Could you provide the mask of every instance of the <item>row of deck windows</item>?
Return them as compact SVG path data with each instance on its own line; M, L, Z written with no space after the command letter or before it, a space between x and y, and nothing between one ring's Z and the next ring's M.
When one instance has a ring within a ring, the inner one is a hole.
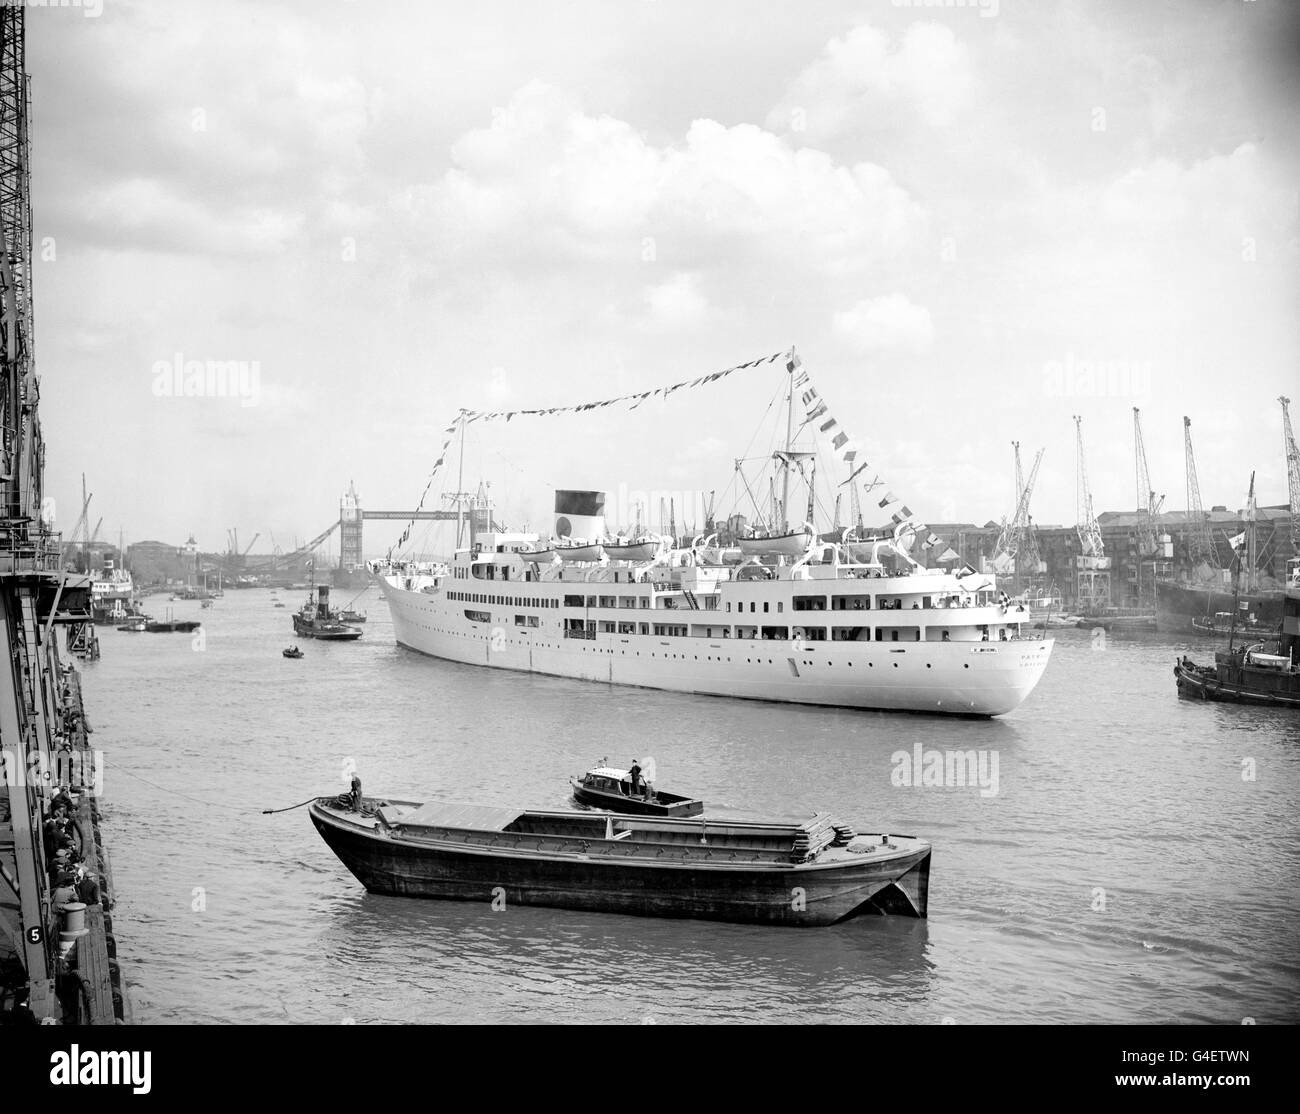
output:
M804 642L841 641L911 642L922 640L922 629L918 627L851 626L831 627L791 627L783 626L732 626L696 628L693 633L695 637L728 639L734 637L739 640L749 639L786 641L795 638ZM661 637L686 637L692 633L691 628L685 625L567 619L564 631L565 637L592 639L599 633L630 635L653 635ZM949 629L928 628L925 633L926 641L950 641ZM982 625L974 629L983 641L990 641L989 627ZM1015 636L1004 628L999 630L998 640L1005 641Z
M448 591L448 599L472 603L539 608L569 607L574 608L649 609L652 601L648 596L601 596L565 595L561 602L553 599ZM833 611L871 610L871 596L830 596ZM793 611L826 611L827 596L796 596L792 601ZM902 610L902 599L880 597L877 610ZM717 610L717 597L707 596L699 610ZM923 597L923 603L913 603L912 610L933 608L932 597ZM735 613L745 612L745 602L736 602ZM770 613L770 602L764 600L761 613ZM757 613L756 601L748 604L749 614ZM776 601L776 613L783 613L783 601ZM666 598L664 605L670 609L675 601ZM732 613L732 604L728 602L725 609L727 613ZM948 606L945 600L938 609Z
M449 591L447 595L449 599L459 601L484 604L494 604L500 606L517 606L537 608L548 608L560 606L558 601L541 598L496 595L490 594Z

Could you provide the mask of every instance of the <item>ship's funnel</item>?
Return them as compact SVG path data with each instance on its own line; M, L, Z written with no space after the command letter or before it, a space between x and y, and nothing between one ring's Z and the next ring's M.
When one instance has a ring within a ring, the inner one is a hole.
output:
M604 539L606 531L604 514L605 492L594 491L557 490L555 494L555 510L554 535L558 538L568 538L590 541Z

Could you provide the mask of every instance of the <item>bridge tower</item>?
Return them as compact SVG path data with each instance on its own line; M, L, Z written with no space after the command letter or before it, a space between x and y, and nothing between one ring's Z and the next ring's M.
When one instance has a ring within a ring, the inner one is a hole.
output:
M350 571L364 566L363 545L363 525L364 519L359 498L356 493L354 483L350 481L349 487L340 504L340 569Z

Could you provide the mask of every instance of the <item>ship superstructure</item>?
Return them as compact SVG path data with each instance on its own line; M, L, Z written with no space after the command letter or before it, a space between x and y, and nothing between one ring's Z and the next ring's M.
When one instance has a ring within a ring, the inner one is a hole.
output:
M431 656L483 666L676 691L797 703L990 716L1012 711L1031 693L1051 654L1052 640L1028 636L1029 611L1007 600L988 575L921 568L886 539L874 544L874 561L849 561L842 545L813 541L802 558L752 557L740 565L711 564L703 548L671 549L650 562L566 561L554 548L538 554L534 534L483 533L444 570L417 573L396 569L381 577L398 643Z

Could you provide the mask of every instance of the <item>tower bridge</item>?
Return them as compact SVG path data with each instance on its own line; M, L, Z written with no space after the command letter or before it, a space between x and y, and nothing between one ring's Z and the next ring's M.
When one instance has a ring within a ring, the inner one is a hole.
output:
M482 531L503 529L493 518L491 502L483 484L476 493L459 492L445 497L452 500L454 505L451 509L409 511L363 509L352 482L340 502L340 515L337 527L340 531L340 569L353 570L364 567L364 521L439 521L464 522L469 528L469 538Z

